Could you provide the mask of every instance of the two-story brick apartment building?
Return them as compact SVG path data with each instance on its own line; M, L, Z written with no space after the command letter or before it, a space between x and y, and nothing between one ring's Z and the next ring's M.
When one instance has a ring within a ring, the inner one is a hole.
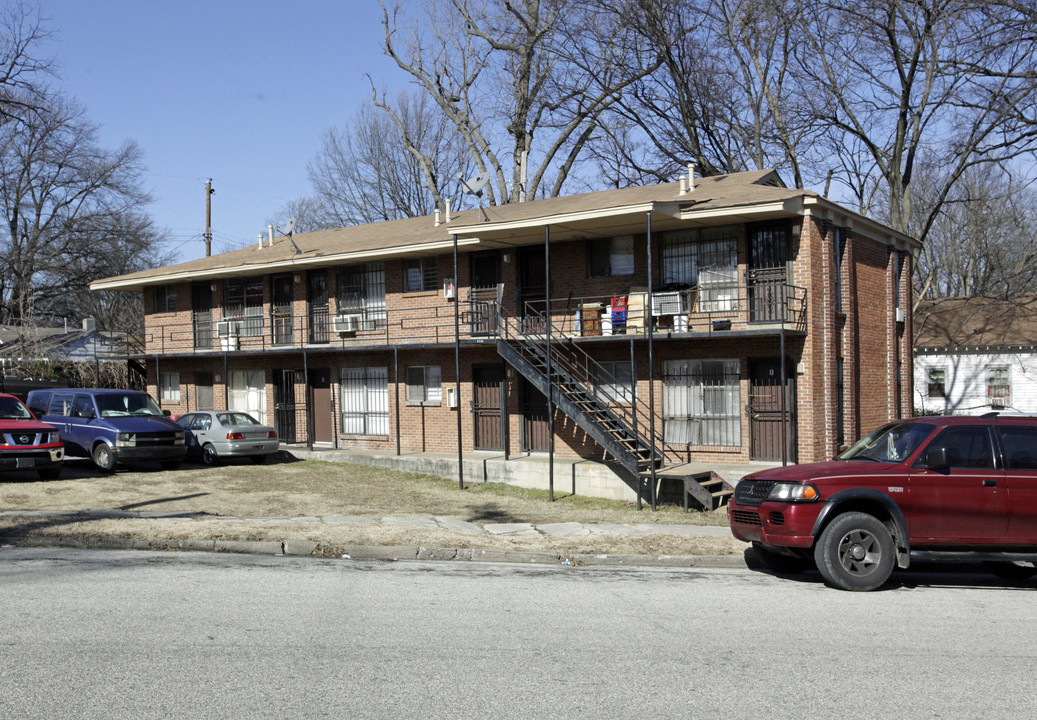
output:
M910 281L915 240L811 192L785 188L774 172L760 171L492 207L283 237L247 249L93 283L93 288L144 292L149 385L164 407L176 414L199 408L240 408L276 426L283 442L385 455L457 454L458 459L486 450L516 462L533 453L608 461L624 497L673 464L819 461L880 422L910 412L912 372Z

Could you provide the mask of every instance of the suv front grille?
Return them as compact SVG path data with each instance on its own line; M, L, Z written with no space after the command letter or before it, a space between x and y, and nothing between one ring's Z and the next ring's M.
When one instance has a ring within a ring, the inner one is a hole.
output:
M4 433L3 436L7 445L24 447L29 446L37 446L50 443L50 433L38 433L33 430L28 432Z
M765 500L774 484L774 481L762 480L742 480L736 485L734 497L737 503L748 505L759 505Z
M735 523L746 525L761 526L762 524L759 514L753 511L743 510L732 510L732 519Z

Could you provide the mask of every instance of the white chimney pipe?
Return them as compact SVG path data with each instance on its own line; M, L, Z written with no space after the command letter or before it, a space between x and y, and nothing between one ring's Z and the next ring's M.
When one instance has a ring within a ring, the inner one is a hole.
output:
M434 226L439 227L441 223L441 214L439 208L437 204L434 215Z
M272 224L268 224L268 246L272 246L274 242L274 228Z
M684 174L679 174L680 188L680 195L685 195L688 191L687 178Z
M258 237L258 249L262 249L263 247L263 234L259 232Z
M695 190L695 181L694 177L696 166L694 163L688 163L688 180L689 192Z
M446 222L449 223L451 222L451 199L447 198L445 202L446 210Z

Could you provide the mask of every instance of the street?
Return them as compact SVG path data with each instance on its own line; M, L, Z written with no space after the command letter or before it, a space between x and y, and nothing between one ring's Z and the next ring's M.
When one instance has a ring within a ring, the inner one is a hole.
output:
M572 718L1033 717L1037 703L1030 688L1037 664L1033 583L1015 588L986 575L901 574L889 589L861 595L825 588L816 572L793 580L747 570L608 569L468 563L386 563L236 555L0 548L0 607L3 613L0 718L342 718Z

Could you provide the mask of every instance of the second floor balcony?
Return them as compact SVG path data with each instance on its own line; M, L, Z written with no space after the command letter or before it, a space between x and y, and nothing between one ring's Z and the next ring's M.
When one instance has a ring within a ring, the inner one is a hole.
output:
M644 289L632 288L626 294L506 299L503 287L462 290L459 300L446 299L422 306L394 307L393 298L388 303L336 313L329 304L298 306L263 305L229 312L219 308L193 312L162 323L150 318L145 335L147 355L182 355L233 352L279 352L304 349L353 349L448 345L456 342L487 342L507 331L543 335L549 330L556 337L605 339L635 336L646 337L650 329L656 336L675 337L752 332L756 334L786 330L803 331L806 326L806 289L778 281L747 277L745 282L694 287L658 289L650 294Z

